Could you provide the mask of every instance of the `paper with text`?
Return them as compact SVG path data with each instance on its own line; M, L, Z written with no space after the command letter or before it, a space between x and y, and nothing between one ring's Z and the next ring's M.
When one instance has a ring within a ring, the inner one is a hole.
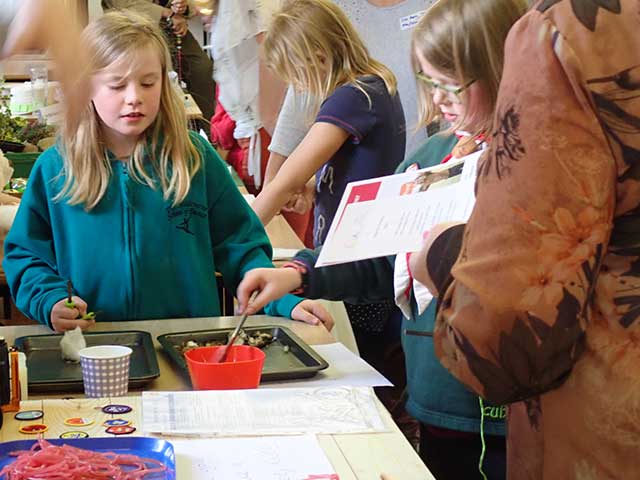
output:
M350 183L345 191L316 264L317 267L392 255L403 252L420 250L423 242L423 233L439 223L454 221L467 222L475 203L474 190L478 159L482 155L481 151L461 159L426 169L409 171L401 174Z
M211 436L282 435L306 433L325 434L352 433L367 433L387 431L377 407L373 392L370 388L334 387L302 388L183 392L143 392L143 430L147 433Z

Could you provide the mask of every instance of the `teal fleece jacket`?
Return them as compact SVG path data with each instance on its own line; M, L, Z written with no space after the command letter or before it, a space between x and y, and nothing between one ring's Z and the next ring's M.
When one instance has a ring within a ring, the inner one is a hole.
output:
M432 301L427 309L419 316L416 303L412 300L413 320L403 319L401 338L406 361L408 397L406 407L408 412L422 423L438 427L467 432L479 432L482 420L484 423L484 432L493 435L505 435L505 408L485 404L483 411L485 416L483 421L478 398L444 368L436 357L432 338L419 333L434 332L436 302ZM347 301L353 303L371 303L394 299L394 257L373 259L319 268L314 268L320 249L299 251L295 258L308 266L308 284L303 295L309 298L321 298ZM420 169L435 165L451 152L457 141L456 136L436 135L431 137L409 158L398 166L396 173L404 172L411 167Z
M94 209L86 211L82 205L71 206L65 201L53 201L64 181L63 160L57 147L50 148L41 155L35 164L13 225L6 239L3 266L11 292L19 309L29 317L50 326L50 313L54 304L67 296L67 280L72 280L75 294L87 302L89 310L99 312L98 321L110 321L219 316L220 309L215 272L221 272L227 288L233 293L246 272L256 267L271 267L271 246L261 223L234 184L226 165L208 143L193 133L191 138L202 156L202 168L194 175L188 197L176 207L163 198L162 191L137 182L128 173L126 163L111 159L112 174L105 195ZM266 314L290 317L291 311L302 299L289 295L266 306Z

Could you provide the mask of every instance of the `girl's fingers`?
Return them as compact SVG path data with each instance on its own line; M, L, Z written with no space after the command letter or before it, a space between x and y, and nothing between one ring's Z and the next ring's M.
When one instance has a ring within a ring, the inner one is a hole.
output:
M253 301L249 302L249 304L246 308L248 315L253 315L262 308L274 298L271 287L267 286L268 287L260 289L259 293Z
M70 308L63 305L58 307L54 308L53 314L58 318L64 320L75 320L79 315L80 317L80 312L78 308Z
M315 325L319 325L321 322L314 314L308 311L302 306L296 316L296 320L301 321L308 324Z
M62 318L59 317L58 319L52 321L52 325L56 332L63 332L74 329L78 326L83 330L84 330L94 325L95 321L82 320Z
M77 310L80 314L76 316L84 316L87 312L87 304L84 300L79 297L74 296L72 299L75 305Z

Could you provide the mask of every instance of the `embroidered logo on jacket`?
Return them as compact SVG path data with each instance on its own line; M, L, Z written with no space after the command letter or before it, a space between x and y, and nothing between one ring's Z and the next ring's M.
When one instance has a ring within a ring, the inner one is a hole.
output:
M195 234L192 230L192 220L195 218L207 218L207 206L193 202L185 202L175 207L167 207L167 216L170 223L174 224L177 229L194 236Z

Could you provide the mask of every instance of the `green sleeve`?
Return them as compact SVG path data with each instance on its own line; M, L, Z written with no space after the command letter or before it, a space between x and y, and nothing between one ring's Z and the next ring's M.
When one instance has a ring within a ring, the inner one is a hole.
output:
M238 285L246 273L255 268L274 268L271 261L272 248L263 226L236 186L224 162L210 145L194 135L193 138L201 153L210 194L209 209L210 232L216 268L222 275L226 287L235 294ZM303 300L292 295L287 295L265 306L265 312L270 315L290 317L292 309Z
M51 149L41 155L31 173L28 186L24 194L12 226L5 241L5 250L3 265L9 287L17 307L28 317L50 327L50 311L57 302L67 297L66 280L58 274L56 257L48 199L53 195L48 188L52 177L44 172L44 164L55 152Z
M318 268L314 267L321 248L313 250L302 250L296 254L295 259L305 264L308 271L308 283L303 294L306 298L320 298L330 300L346 301L353 304L374 303L394 299L392 259L383 257Z
M372 303L390 300L395 298L393 281L394 277L393 266L395 257L383 257L318 268L314 267L320 252L320 248L313 250L302 250L296 255L295 259L304 263L308 271L308 283L303 294L306 298L319 298L344 301L351 303ZM451 151L457 140L456 136L439 134L431 137L421 145L411 157L405 160L398 166L396 173L403 173L411 165L416 164L419 169L439 164Z

